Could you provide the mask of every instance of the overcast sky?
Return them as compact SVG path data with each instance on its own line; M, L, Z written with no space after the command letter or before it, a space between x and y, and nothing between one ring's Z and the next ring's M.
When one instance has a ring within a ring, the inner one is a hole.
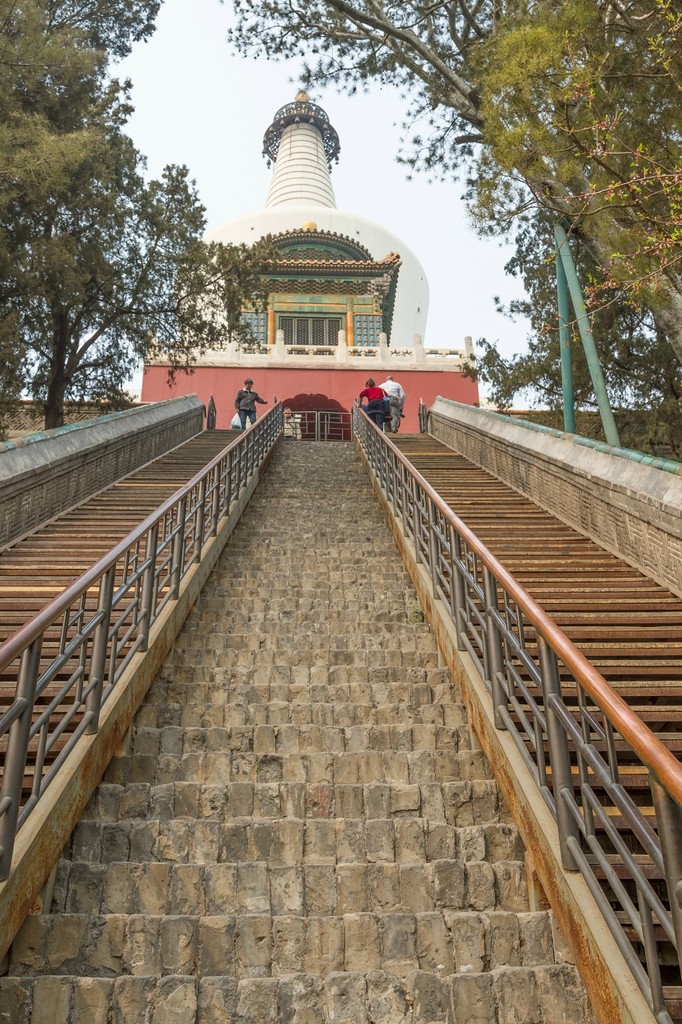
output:
M243 60L232 55L225 39L231 8L214 0L164 0L152 41L137 46L131 57L116 69L118 76L132 78L135 111L128 128L139 150L147 156L149 173L156 178L167 163L187 164L206 210L208 230L264 206L271 175L262 152L262 137L278 108L293 99L298 89L295 66L264 60ZM521 294L521 285L502 271L509 252L492 240L479 240L467 222L458 182L430 184L423 174L407 181L407 170L396 162L400 133L401 104L396 90L377 90L370 96L349 97L330 92L311 95L327 112L340 137L340 160L331 173L338 208L372 219L397 235L409 246L424 267L430 285L430 308L425 340L428 347L461 348L466 335L498 342L506 356L525 348L526 324L512 322L495 312L494 294L506 301Z

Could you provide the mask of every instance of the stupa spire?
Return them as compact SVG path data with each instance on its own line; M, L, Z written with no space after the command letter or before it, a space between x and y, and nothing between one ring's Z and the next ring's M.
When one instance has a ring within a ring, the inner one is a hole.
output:
M311 101L307 93L301 90L293 101L278 110L264 136L263 152L275 166L265 208L290 205L313 205L330 208L337 208L330 175L331 163L337 161L340 148L338 136L325 111Z

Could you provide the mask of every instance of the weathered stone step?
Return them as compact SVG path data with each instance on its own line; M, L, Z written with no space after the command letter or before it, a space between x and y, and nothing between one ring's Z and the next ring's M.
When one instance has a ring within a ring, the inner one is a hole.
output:
M122 785L141 782L160 784L183 781L214 785L243 781L260 782L301 782L313 784L348 785L382 782L393 784L443 783L492 777L491 768L480 751L466 750L458 752L449 750L334 752L275 754L236 751L199 751L182 755L127 755L113 758L106 771L105 781Z
M421 637L429 634L429 628L423 621L422 612L413 593L411 599L410 614L407 618L403 607L401 617L388 619L380 613L372 617L372 622L351 622L353 617L346 611L328 609L322 620L317 612L299 610L295 613L276 612L268 607L261 612L245 613L239 603L226 619L224 607L225 598L221 596L219 605L215 607L206 605L194 609L185 625L188 637L212 625L224 630L227 621L231 629L237 632L246 632L254 628L271 629L286 629L294 625L302 632L321 632L329 635L340 634L351 625L360 631L370 632L373 628L385 635L415 634Z
M184 818L135 819L113 823L86 820L78 822L70 841L70 859L107 863L124 860L207 864L266 860L272 865L313 863L320 864L389 862L417 864L446 859L474 860L487 857L492 861L521 857L522 853L515 827L502 823L458 827L441 820L413 817L360 819L320 818L303 820L298 818L253 819L246 817L227 821Z
M350 596L354 588L371 587L378 591L380 598L394 591L392 600L396 600L395 591L398 587L408 589L410 584L408 574L400 569L379 569L379 578L377 582L377 569L359 565L346 569L343 577L331 582L328 577L310 573L305 574L297 570L297 561L300 556L295 553L291 558L279 559L273 564L254 563L247 559L242 562L231 562L231 577L234 581L231 602L236 608L239 603L239 595L234 589L243 586L249 588L254 584L262 586L264 580L270 581L275 597L293 593L297 598L309 593L328 594L345 592ZM377 551L374 558L393 561L394 553L384 547L382 552ZM345 556L351 558L355 555L350 547ZM356 599L360 600L363 596L355 594ZM310 553L305 557L310 561Z
M388 724L333 726L310 724L279 723L275 724L248 724L203 728L172 726L156 728L137 725L132 732L130 751L132 755L150 755L154 757L165 755L180 756L197 752L252 752L260 755L325 752L338 753L378 751L467 751L471 746L471 735L468 725L452 728L439 724Z
M354 620L357 625L357 593L351 599L355 609L349 610L335 597L333 606L327 598L316 598L313 604L310 596L300 599L289 594L286 598L273 599L267 598L245 598L230 606L226 621L252 626L294 624L304 625L319 623L322 610L325 621L338 628L344 624L350 626ZM394 599L382 603L381 607L372 611L371 621L378 624L396 624L400 626L422 621L422 613L414 592L406 591L404 597L398 601ZM210 599L213 605L223 607L228 601L227 588L211 593ZM195 629L195 619L191 617L186 628ZM193 615L203 614L203 605L201 612L194 611Z
M0 1021L6 1024L133 1024L149 1021L158 1024L272 1024L291 1021L300 1024L421 1024L508 1024L513 1021L538 1022L568 1021L578 1024L591 1020L575 970L570 964L551 963L532 967L493 967L487 972L462 971L456 974L415 970L403 978L390 972L368 970L366 965L354 972L331 972L324 978L300 972L283 977L249 977L238 980L235 976L132 975L81 978L67 975L0 979Z
M86 915L82 914L30 915L10 952L9 973L16 977L38 973L100 977L115 974L163 976L180 974L188 976L279 977L306 971L323 978L336 971L383 970L405 978L417 970L442 975L461 972L476 973L502 967L533 966L555 962L552 920L550 913L478 913L445 909L426 913L353 913L339 916L255 913L237 914L159 916L150 914Z
M288 662L291 666L315 667L322 666L348 666L382 668L389 667L398 672L405 668L417 668L438 667L438 656L434 647L427 651L403 650L400 646L375 650L359 649L332 649L327 646L316 649L307 647L303 641L300 645L293 634L289 641L290 651ZM245 649L213 648L209 644L186 651L176 650L173 655L171 665L180 667L187 665L205 665L227 668L233 667L258 668L280 664L282 660L282 640L268 648Z
M246 690L238 703L231 700L230 704L191 701L179 703L159 702L144 704L136 718L136 729L193 728L225 728L243 725L274 725L293 724L297 726L311 725L329 727L340 727L386 725L418 725L431 724L451 728L468 727L468 718L464 705L459 703L414 705L402 701L384 704L351 702L293 702L289 700L270 700L254 703Z
M277 864L261 860L182 863L125 860L102 863L64 860L60 861L51 913L102 914L205 915L248 913L345 915L351 913L424 913L439 910L482 910L490 907L509 912L528 911L525 875L519 861L497 859L497 854L518 853L516 849L506 850L503 843L496 843L488 864L478 860L440 860L423 863L325 863Z
M388 819L394 817L420 817L462 828L474 825L510 824L509 813L501 801L498 787L492 778L439 784L429 783L412 786L378 783L329 786L324 784L240 782L214 785L199 785L193 782L177 782L154 786L146 782L124 786L102 782L81 817L81 821L96 820L101 823L139 820L183 818L224 821L234 818L275 819L280 817L304 819Z
M338 652L387 652L391 651L418 652L431 655L438 652L435 643L430 635L416 635L408 629L386 633L364 632L358 631L346 636L318 631L303 631L297 628L289 638L292 645L313 651L326 651L333 657ZM278 633L271 629L266 631L250 630L246 632L226 631L223 624L223 629L217 631L213 623L201 632L202 646L219 653L230 651L258 652L281 649L290 631L281 625ZM182 664L182 658L196 655L196 638L193 642L175 646L172 660L174 664Z
M398 674L387 668L362 668L336 666L326 671L320 667L288 666L276 665L245 671L194 666L182 668L167 666L146 698L146 703L180 703L197 702L230 704L277 701L304 703L328 703L385 704L399 702L417 706L462 703L450 679L444 678L443 670L435 668L405 668Z

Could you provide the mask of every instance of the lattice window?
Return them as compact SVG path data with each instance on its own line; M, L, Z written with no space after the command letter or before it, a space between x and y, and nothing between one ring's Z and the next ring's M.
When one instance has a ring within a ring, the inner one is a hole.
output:
M360 347L377 347L379 344L379 337L382 330L382 319L381 315L356 314L354 317L354 345Z
M279 320L279 327L284 332L284 345L293 345L313 347L321 346L336 346L338 341L338 333L341 328L341 319L329 317L288 317L282 316Z
M267 343L267 312L241 312L241 319L242 323L250 328L252 337L244 342L246 345L253 344L264 347Z

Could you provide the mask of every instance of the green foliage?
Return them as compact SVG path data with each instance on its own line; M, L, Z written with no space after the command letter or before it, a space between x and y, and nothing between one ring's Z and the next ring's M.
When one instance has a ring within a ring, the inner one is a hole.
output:
M591 326L623 444L665 455L682 454L682 380L678 361L664 334L658 329L650 312L606 289L602 293L604 301L591 318ZM491 400L504 410L526 401L546 406L558 414L563 405L554 258L546 255L551 246L552 224L549 214L520 217L517 227L515 252L506 269L523 281L527 298L513 302L505 311L511 316L522 315L529 319L532 332L526 352L507 360L492 345L483 338L478 344L483 354L476 363L476 376L488 385ZM576 410L596 409L596 401L576 322L571 323L572 363ZM579 278L601 286L602 272L584 249L575 249Z
M232 0L238 20L231 41L242 54L300 58L305 85L335 85L351 94L375 81L399 88L406 104L404 162L440 176L464 174L475 223L483 233L508 233L517 215L540 209L567 220L601 272L598 286L589 296L596 309L617 291L649 309L659 332L666 336L682 362L682 12L676 0L445 0L437 4L411 0L315 0L295 5L286 0Z
M0 94L6 101L0 127L0 309L0 336L17 356L13 378L2 383L4 395L18 394L28 376L33 396L44 401L47 427L61 424L64 398L122 401L122 387L140 361L152 353L168 361L172 369L190 367L198 351L219 347L231 334L243 332L239 315L245 302L263 302L261 272L271 250L267 239L252 249L203 244L204 211L185 167L167 167L159 181L145 181L143 159L124 132L129 111L129 84L108 79L109 60L127 53L133 41L149 35L159 4L150 0L93 0L77 3L61 0L31 0L21 5L0 0Z
M570 218L604 269L603 290L624 284L635 297L656 306L655 288L681 290L682 114L682 14L667 0L653 0L649 3L596 4L589 0L568 0L562 4L538 3L528 14L509 20L477 50L476 62L484 85L482 107L494 171L487 175L486 206L501 198L494 185L504 176L521 173L545 207Z

